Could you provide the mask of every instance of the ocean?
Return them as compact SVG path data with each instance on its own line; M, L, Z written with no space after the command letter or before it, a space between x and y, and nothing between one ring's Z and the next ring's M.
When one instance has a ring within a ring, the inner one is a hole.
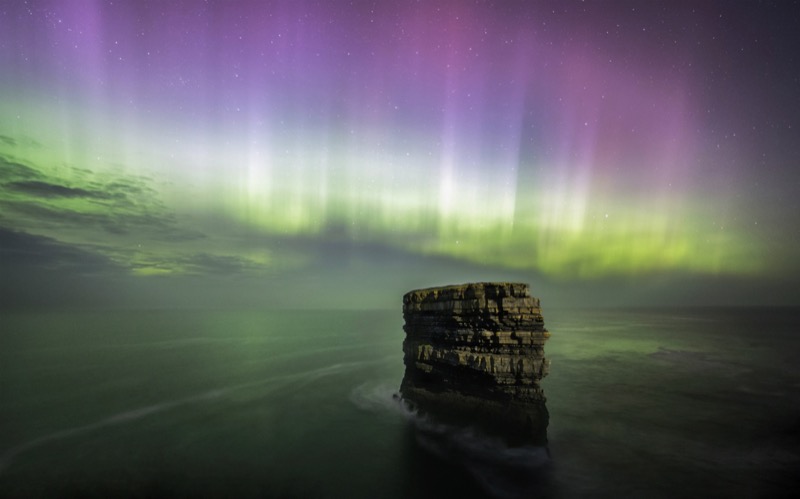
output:
M509 448L472 430L447 427L410 411L394 398L404 374L401 306L392 311L171 311L3 312L0 316L0 498L63 497L236 497L251 498L582 497L790 497L800 486L800 308L730 308L550 310L544 302L545 323L552 335L545 348L551 374L542 382L550 415L546 447Z

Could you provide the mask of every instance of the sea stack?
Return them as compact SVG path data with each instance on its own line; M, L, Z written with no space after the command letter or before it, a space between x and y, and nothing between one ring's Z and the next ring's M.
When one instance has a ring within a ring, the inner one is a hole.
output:
M545 329L539 299L531 297L527 283L492 282L467 284L421 289L408 292L403 296L405 375L401 385L401 395L409 404L439 421L451 424L474 426L489 434L502 437L511 445L545 445L548 417L544 395L539 383L547 373L549 364L544 355L544 343L551 334Z

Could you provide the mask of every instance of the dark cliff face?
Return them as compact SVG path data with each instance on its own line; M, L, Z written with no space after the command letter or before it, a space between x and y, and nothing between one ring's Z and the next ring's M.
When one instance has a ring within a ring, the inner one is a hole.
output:
M530 296L527 284L515 283L473 283L468 284L410 291L403 299L406 338L403 344L406 371L401 387L402 397L421 410L445 422L476 426L488 433L501 436L513 444L543 444L546 440L547 413L544 394L538 382L548 373L548 363L544 356L544 343L550 334L545 328L538 299Z

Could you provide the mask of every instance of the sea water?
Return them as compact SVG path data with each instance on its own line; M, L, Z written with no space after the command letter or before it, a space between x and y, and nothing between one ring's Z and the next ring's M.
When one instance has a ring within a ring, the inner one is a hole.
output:
M11 313L0 314L0 497L387 497L789 497L800 487L800 309L545 310L545 322L552 335L544 350L551 361L550 375L543 381L550 417L547 447L512 449L467 428L451 428L412 413L394 398L403 376L402 317L398 311L134 311Z

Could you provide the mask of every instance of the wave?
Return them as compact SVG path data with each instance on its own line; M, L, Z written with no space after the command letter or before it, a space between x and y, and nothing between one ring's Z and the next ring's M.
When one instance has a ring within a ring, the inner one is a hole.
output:
M109 427L133 422L186 405L217 399L235 391L260 386L268 386L274 390L294 384L306 384L319 378L358 368L367 365L381 362L381 360L366 361L343 363L339 363L297 373L292 373L214 389L206 391L186 397L131 409L88 424L59 430L37 437L6 450L0 456L0 475L4 472L16 457L23 453L51 442L76 436Z

